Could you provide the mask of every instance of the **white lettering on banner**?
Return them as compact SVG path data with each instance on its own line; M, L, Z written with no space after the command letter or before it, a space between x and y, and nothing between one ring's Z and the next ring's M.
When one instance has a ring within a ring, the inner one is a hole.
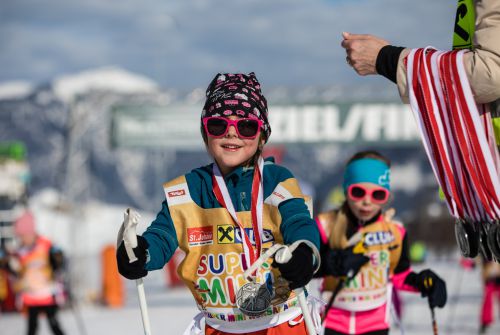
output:
M323 117L322 128L322 136L325 140L330 141L341 141L343 134L341 134L339 129L340 127L340 114L341 114L335 106L325 106Z
M302 117L302 121L304 121L300 123L301 128L303 128L303 134L302 138L304 142L315 142L320 141L324 128L320 126L321 124L320 120L322 116L320 115L318 106L310 106L305 108L300 116Z
M382 137L382 131L385 120L382 120L382 109L375 107L375 108L371 107L370 112L365 115L362 121L361 130L361 137L366 140L371 141L379 141ZM357 104L352 106L350 114L354 113L362 116L364 107L361 105Z
M307 143L330 142L344 143L359 142L388 142L416 144L420 142L420 138L417 126L412 114L409 110L409 106L397 103L356 103L351 105L307 105L271 106L269 114L272 132L269 143ZM137 112L129 107L115 108L112 131L113 141L117 146L154 146L171 147L187 149L202 149L202 144L199 133L199 111L197 106L188 104L145 108ZM179 124L186 125L179 128Z
M365 141L369 142L378 141L419 141L419 134L412 116L408 111L408 106L396 104L353 104L347 112L341 112L338 107L333 105L323 106L316 105L304 106L282 106L270 108L270 121L272 125L273 133L270 143L289 142L340 142ZM345 117L341 123L341 116Z
M350 142L354 140L359 130L360 125L362 121L363 110L359 108L351 108L347 116L343 129L338 129L343 135L341 141L345 141Z
M383 114L384 120L383 122L384 126L384 139L391 141L396 141L405 136L404 132L401 129L401 125L402 127L400 120L399 113L409 114L400 110L399 106L391 105L385 105L387 106L382 105ZM410 121L414 122L410 116ZM404 120L407 118L400 118Z
M297 107L292 106L290 107L276 107L272 109L272 112L276 114L272 116L272 118L270 114L270 122L272 126L272 137L274 141L280 142L284 142L288 140L290 142L297 142L299 139L295 137L298 135L297 126Z

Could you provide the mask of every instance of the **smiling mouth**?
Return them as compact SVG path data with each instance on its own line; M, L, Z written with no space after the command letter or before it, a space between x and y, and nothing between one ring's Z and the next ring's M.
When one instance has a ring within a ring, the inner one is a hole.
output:
M242 147L238 145L232 145L228 144L226 145L222 145L222 149L223 148L227 150L236 150Z

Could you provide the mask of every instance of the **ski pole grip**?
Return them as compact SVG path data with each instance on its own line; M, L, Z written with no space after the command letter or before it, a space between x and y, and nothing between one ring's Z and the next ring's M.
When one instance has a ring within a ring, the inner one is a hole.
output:
M275 255L274 254L274 258L276 262L281 264L288 263L292 257L292 252L291 252L289 247L285 245L278 249Z
M140 215L135 211L129 208L127 208L124 214L123 231L123 241L130 263L136 262L137 258L132 250L138 246L136 233L136 229Z

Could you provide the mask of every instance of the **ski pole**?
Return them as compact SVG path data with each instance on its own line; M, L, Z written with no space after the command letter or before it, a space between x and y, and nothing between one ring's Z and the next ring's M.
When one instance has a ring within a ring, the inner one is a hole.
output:
M453 334L453 329L454 329L453 325L455 317L456 311L459 301L461 292L461 288L463 280L463 275L465 271L462 269L460 265L459 264L457 268L459 272L458 275L458 279L456 280L455 291L454 289L455 294L450 298L450 306L448 309L448 315L446 321L446 327L447 333Z
M394 302L393 298L392 301L390 305L390 310L394 320L395 320L397 326L398 326L401 335L405 335L404 325L403 324L402 319L398 316Z
M139 214L129 208L127 208L124 219L124 221L119 233L119 240L122 234L124 244L130 264L138 260L133 251L133 249L138 245L136 233L136 227L138 223ZM137 289L140 307L144 333L146 335L151 335L151 329L144 287L143 279L141 278L135 280Z
M87 330L83 321L76 299L72 291L72 289L68 289L68 298L69 306L76 321L76 322L80 335L87 335Z
M438 327L435 315L435 311L433 307L430 307L431 313L432 325L433 331L433 335L438 335Z
M332 307L335 299L343 287L345 280L344 278L341 278L339 281L328 302L322 316L322 323L324 323L326 319L327 315L329 311Z
M306 326L307 331L309 335L315 335L317 334L311 315L307 302L303 286L294 290L298 298L299 304L301 308L304 319ZM284 246L277 251L274 258L277 262L282 264L286 263L290 260L292 256L292 252L300 243L304 243L309 244L305 241L298 241L289 246Z
M298 298L299 304L301 308L304 319L306 325L307 331L309 335L315 335L317 334L312 319L307 302L306 297L304 290L304 287L300 287L295 289L295 293L296 293Z
M144 332L145 335L151 335L151 328L149 318L144 287L143 279L141 278L136 280L136 285L138 293L139 300L142 320L143 324Z
M332 294L329 300L323 313L322 320L323 324L326 319L327 315L329 311L332 307L335 299L341 290L345 285L350 283L348 282L354 277L354 273L351 273L344 277L340 277L339 281ZM363 240L363 234L357 231L347 242L345 248L348 248L354 246L359 243Z

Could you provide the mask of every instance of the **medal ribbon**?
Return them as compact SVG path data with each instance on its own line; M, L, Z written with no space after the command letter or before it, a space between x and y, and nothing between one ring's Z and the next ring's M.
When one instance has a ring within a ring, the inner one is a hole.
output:
M494 138L494 134L489 131L491 128L484 123L491 124L489 121L492 115L488 112L482 116L479 114L478 107L473 99L472 92L465 71L463 64L463 52L457 52L457 57L451 57L453 67L455 82L466 83L463 85L456 85L459 92L460 101L462 110L471 111L470 113L462 113L466 119L467 133L472 145L473 155L469 157L475 165L478 172L478 178L483 189L481 193L485 198L487 203L491 208L488 212L496 218L500 218L500 171L498 168L498 162L499 156L497 148L492 148L490 144ZM485 106L481 106L484 112Z
M457 59L459 55L457 52L451 52L444 56L444 74L445 84L449 88L450 115L457 129L456 136L464 153L469 153L466 155L461 155L463 165L469 178L469 183L474 187L475 193L484 208L481 212L481 218L486 220L484 211L491 220L496 216L489 200L494 200L488 197L487 193L491 193L491 180L488 180L490 175L489 167L485 159L484 150L489 148L483 146L481 142L487 143L482 125L478 117L479 128L475 128L475 123L472 117L473 113L479 116L475 103L470 106L467 105L466 99L461 85L454 85L454 83L461 83L457 69Z
M450 212L456 217L478 220L498 220L500 216L500 199L499 156L492 139L493 133L489 124L489 113L480 115L469 85L463 64L463 51L442 52L429 48L412 50L408 56L407 73L408 77L410 102L422 136L425 149L436 177L445 195Z
M409 93L411 105L421 133L425 150L430 160L431 165L445 196L449 210L456 217L463 216L463 207L457 192L455 183L449 177L453 176L452 168L450 165L449 154L445 149L443 142L443 137L446 136L443 131L443 125L438 124L434 113L428 112L437 110L439 108L436 102L435 97L429 86L430 80L427 76L427 71L425 60L425 54L426 50L422 49L412 51L408 57L408 63Z
M224 179L216 163L213 164L213 191L218 201L230 214L234 222L240 229L243 240L243 247L245 258L245 269L248 269L260 256L262 247L263 225L262 221L263 205L263 174L264 160L259 156L258 165L254 170L252 184L251 207L252 226L255 242L255 249L253 246L250 239L243 226L238 219L235 209L230 196Z

